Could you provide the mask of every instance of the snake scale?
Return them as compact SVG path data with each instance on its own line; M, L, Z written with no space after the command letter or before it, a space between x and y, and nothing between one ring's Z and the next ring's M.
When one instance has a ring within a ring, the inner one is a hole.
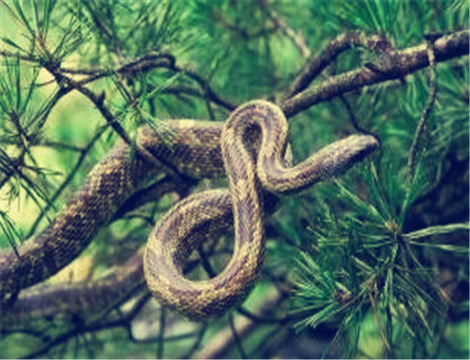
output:
M368 135L353 135L329 145L294 167L285 166L283 158L286 147L287 122L279 106L262 100L256 100L244 104L233 112L225 124L190 120L168 121L167 137L146 127L140 129L136 143L147 150L166 167L191 178L210 178L226 173L230 188L204 191L186 198L176 204L161 220L151 233L144 255L144 272L149 289L163 304L192 318L201 320L222 314L246 296L256 279L263 261L265 204L270 194L280 195L296 193L317 182L340 174L364 158L378 147L377 139ZM44 231L18 249L19 257L13 250L0 255L1 304L6 307L13 304L20 290L47 279L73 260L89 244L99 228L106 224L127 199L158 174L159 170L134 153L129 145L120 144L90 172L84 185ZM193 250L207 238L234 224L235 242L232 258L222 273L208 281L190 281L183 276L182 267Z

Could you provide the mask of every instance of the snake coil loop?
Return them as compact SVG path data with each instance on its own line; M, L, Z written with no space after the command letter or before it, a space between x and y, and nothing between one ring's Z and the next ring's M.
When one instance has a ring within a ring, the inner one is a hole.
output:
M144 270L149 289L163 304L194 319L204 319L222 314L246 296L257 278L263 262L264 252L264 192L280 195L298 192L319 181L330 178L346 170L377 148L378 142L374 137L365 135L354 135L325 147L295 167L285 167L283 159L286 147L287 123L283 113L279 107L266 101L256 100L245 104L233 112L222 130L221 147L225 170L229 181L229 189L208 190L182 200L167 213L150 235L144 257ZM235 243L232 258L222 273L212 279L203 281L190 281L183 276L182 268L188 256L206 239L234 223ZM253 134L259 134L260 139L255 139L259 144L255 152L247 146L246 138L253 140Z

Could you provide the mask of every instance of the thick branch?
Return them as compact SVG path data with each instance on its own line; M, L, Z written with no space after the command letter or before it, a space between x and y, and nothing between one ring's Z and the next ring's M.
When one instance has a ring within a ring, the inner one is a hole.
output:
M378 35L368 36L361 32L347 32L330 41L325 49L319 56L311 58L306 64L303 69L293 83L290 90L285 97L287 99L297 94L306 89L315 78L344 51L350 48L357 47L363 47L372 51L389 51L391 47L390 43Z
M293 116L320 102L328 101L342 94L367 86L390 80L394 80L401 79L407 75L429 66L429 62L426 43L418 46L399 51L391 52L388 56L384 56L381 62L376 64L333 77L318 86L311 87L293 97L282 102L280 106L287 117ZM457 57L464 56L469 54L469 31L465 30L440 38L434 43L435 47L436 62L442 62Z

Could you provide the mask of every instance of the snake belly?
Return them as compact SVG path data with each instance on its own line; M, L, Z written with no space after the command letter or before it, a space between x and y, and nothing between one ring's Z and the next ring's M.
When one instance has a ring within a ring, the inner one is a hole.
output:
M165 306L178 311L192 319L201 320L220 315L245 298L258 276L263 262L264 252L264 198L265 191L280 195L298 192L317 182L338 175L365 157L378 147L378 142L374 137L366 135L354 135L325 147L295 167L285 167L283 159L286 147L287 123L283 113L279 107L266 101L257 100L245 104L231 114L224 127L221 138L221 147L225 170L229 181L229 189L209 190L186 198L169 211L151 233L144 255L144 271L149 289ZM232 258L223 271L213 279L201 281L190 281L183 276L182 268L190 253L205 240L232 223L234 224L235 240Z

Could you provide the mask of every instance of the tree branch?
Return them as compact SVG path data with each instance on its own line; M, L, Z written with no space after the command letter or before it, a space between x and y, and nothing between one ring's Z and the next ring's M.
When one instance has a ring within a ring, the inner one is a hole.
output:
M354 47L363 47L372 51L388 51L391 49L391 45L387 40L380 36L375 35L371 36L367 36L361 32L349 32L340 35L336 38L329 42L325 50L317 57L311 57L298 76L294 81L289 92L283 97L287 99L297 94L306 89L313 80L332 62L343 52Z
M318 86L311 87L296 95L288 99L281 102L280 106L287 117L291 117L305 110L318 103L330 100L342 94L367 86L391 80L395 80L402 79L407 75L429 66L429 62L426 43L415 47L408 48L404 50L391 52L387 55L377 64L365 66L363 68L332 77ZM469 54L469 31L465 30L442 37L434 42L435 50L436 62L442 62L457 57L464 56Z

